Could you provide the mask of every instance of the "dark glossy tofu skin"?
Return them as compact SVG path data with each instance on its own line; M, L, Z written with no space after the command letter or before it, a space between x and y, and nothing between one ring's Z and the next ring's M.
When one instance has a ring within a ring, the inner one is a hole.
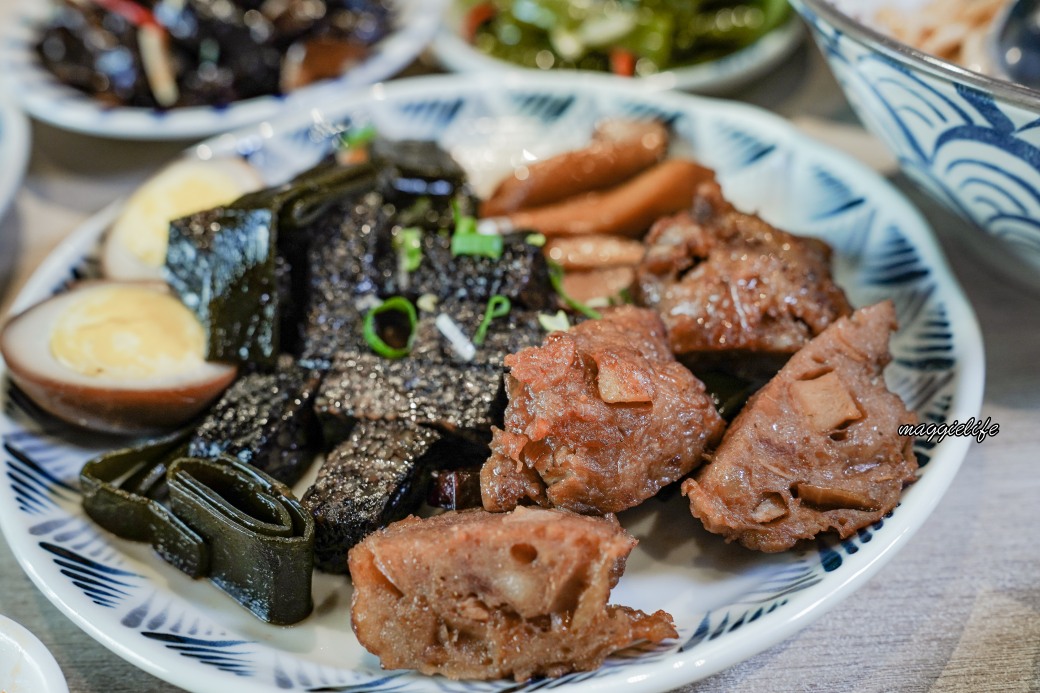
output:
M887 343L897 324L892 303L886 302L858 310L850 317L840 319L791 358L775 378L751 399L729 428L712 461L683 483L682 490L689 499L692 513L710 531L754 549L769 552L783 551L822 532L835 531L843 538L881 518L898 503L903 487L915 479L917 463L912 450L913 438L898 435L899 426L917 422L898 396L887 389L882 372L890 357Z
M191 457L214 458L228 454L256 467L284 483L292 485L304 474L319 446L320 434L311 405L320 381L320 373L291 363L280 363L277 372L247 374L234 383L210 411L190 440L187 455Z
M589 514L613 513L633 507L691 471L701 462L703 452L721 438L724 425L702 383L671 356L663 323L654 311L626 306L604 311L603 319L586 321L566 332L551 333L540 347L527 348L506 358L508 403L503 430L495 430L491 456L480 473L484 508L498 512L531 503Z
M435 427L443 432L486 444L492 426L500 421L505 402L502 390L501 366L473 364L447 364L410 358L388 359L369 352L345 352L337 354L315 400L315 410L328 440L339 440L358 421L403 421Z
M349 562L353 583L352 624L359 641L389 669L407 668L457 679L493 679L511 676L520 682L535 676L554 676L597 668L611 653L642 642L656 643L677 636L671 617L662 610L650 615L626 607L608 605L609 592L622 575L626 558L636 543L613 518L588 517L555 510L517 508L513 513L451 512L427 519L410 517L372 534L350 552Z
M347 551L374 530L415 510L425 494L430 461L440 437L435 431L403 422L383 422L358 423L348 439L329 453L323 462L315 482L303 496L301 503L315 520L315 566L326 572L343 573L347 568Z
M758 217L737 212L722 197L718 184L713 181L700 185L693 210L659 220L646 237L647 252L637 271L637 303L657 310L667 326L672 350L678 355L693 356L737 351L747 353L792 354L836 319L852 312L843 291L834 283L830 271L830 248L819 240L796 236L774 228Z

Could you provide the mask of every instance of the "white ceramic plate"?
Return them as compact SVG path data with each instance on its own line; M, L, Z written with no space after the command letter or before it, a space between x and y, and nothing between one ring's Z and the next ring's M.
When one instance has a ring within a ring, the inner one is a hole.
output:
M325 104L323 108L213 140L192 150L195 156L245 155L273 181L315 162L328 150L333 124L372 122L388 137L435 138L477 175L495 178L509 158L581 145L599 119L608 116L658 117L670 123L685 147L716 169L731 199L782 227L828 239L837 250L836 276L857 306L888 298L895 302L901 326L892 343L894 359L885 376L923 420L964 420L980 411L984 358L976 321L921 217L889 184L865 167L800 135L779 118L749 107L620 85L610 77L546 75L536 79L514 76L451 76L398 82ZM9 389L0 426L5 448L0 464L0 525L19 562L45 595L90 635L138 667L195 692L250 685L250 690L520 691L545 686L547 682L457 682L380 669L377 660L358 646L349 626L350 585L346 579L322 575L315 578L316 613L297 626L282 629L260 623L206 581L194 582L158 559L147 546L119 540L95 527L80 511L77 476L83 460L116 443L34 420ZM674 616L681 637L655 651L614 658L598 671L565 677L550 684L580 690L626 691L636 681L642 690L668 690L730 666L787 637L839 603L878 570L925 520L951 481L967 449L967 438L948 438L940 443L917 441L922 474L891 515L844 541L829 539L787 554L763 555L730 545L699 527L681 496L621 514L622 523L641 540L611 600L645 610L665 609ZM68 278L90 271L89 256L115 207L84 224L39 270L16 301L21 309L58 289Z
M257 123L285 112L305 109L313 104L355 88L369 85L393 76L409 65L432 39L439 25L444 0L393 0L400 14L395 31L375 47L369 57L338 79L315 83L284 96L263 96L235 102L225 107L190 107L161 111L147 108L107 107L91 97L61 83L41 65L34 48L41 25L49 14L50 0L25 0L18 13L0 32L0 66L7 72L26 111L35 118L65 129L112 138L138 140L165 140L198 138Z
M639 85L652 89L676 89L693 92L712 93L733 89L764 74L777 65L798 46L804 35L802 24L793 12L788 21L751 45L724 57L701 64L664 71L658 74L634 79ZM462 4L454 0L445 9L443 23L432 45L432 52L443 67L454 72L489 72L517 71L537 73L540 71L522 67L488 55L472 46L462 35L461 29L464 16Z
M68 693L68 688L60 668L47 648L28 630L13 620L0 615L0 690L4 693Z
M16 106L7 85L0 80L0 221L4 216L9 206L13 201L23 177L28 163L31 141L31 133L27 119Z

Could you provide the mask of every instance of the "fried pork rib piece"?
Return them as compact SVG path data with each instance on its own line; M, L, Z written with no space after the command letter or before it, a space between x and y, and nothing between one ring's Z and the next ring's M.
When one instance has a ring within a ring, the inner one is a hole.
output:
M796 542L833 529L844 538L881 517L897 505L903 487L914 480L917 463L912 450L913 438L898 435L900 425L916 423L916 417L885 384L881 370L889 361L888 340L896 325L892 302L883 302L840 319L793 356L775 378L753 397L730 426L712 461L683 483L682 492L689 497L692 514L702 520L707 529L756 550L775 552L791 548Z
M703 450L720 439L724 425L702 383L671 356L663 323L653 311L627 306L605 311L602 319L583 322L569 331L549 334L541 347L531 347L506 357L508 402L503 430L493 429L492 454L481 471L481 490L485 509L501 512L529 502L590 514L612 513L633 507L691 471L701 460Z
M658 310L667 326L673 351L678 355L695 355L734 351L792 354L840 316L852 312L843 291L833 282L829 269L830 248L819 240L795 236L775 228L758 217L738 212L725 201L715 180L700 184L692 211L659 220L646 237L647 252L637 271L637 303Z
M661 610L651 615L622 606L607 605L610 591L620 578L626 559L636 542L612 517L588 517L555 510L518 508L509 514L493 514L480 510L452 512L426 519L411 517L375 532L349 552L349 565L354 587L351 623L361 644L380 658L383 668L409 668L453 678L489 679L513 676L518 682L538 675L551 676L597 668L611 653L645 641L655 643L677 636L671 617Z

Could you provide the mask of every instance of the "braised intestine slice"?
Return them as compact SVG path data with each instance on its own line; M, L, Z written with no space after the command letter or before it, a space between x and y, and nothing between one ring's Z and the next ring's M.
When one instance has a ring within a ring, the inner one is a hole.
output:
M540 347L531 347L506 357L508 403L503 430L495 430L489 459L480 473L484 508L500 512L528 502L590 514L612 513L633 507L696 468L705 450L720 439L724 425L702 383L672 357L662 322L653 311L626 306L604 311L602 319L585 321L568 331L549 334Z
M626 558L637 542L611 517L589 517L556 510L517 508L514 512L493 514L480 510L448 513L423 520L412 516L371 534L348 554L354 589L351 623L361 644L379 657L383 668L408 668L452 678L492 679L511 676L518 680L595 669L613 652L644 642L656 643L677 636L671 617L661 610L649 615L623 606L607 605L610 591L623 573Z
M753 549L769 552L783 551L822 532L837 531L843 538L881 518L898 503L903 487L914 480L917 464L912 448L913 438L899 435L900 425L916 423L916 416L907 410L900 397L887 389L882 372L890 357L888 343L897 323L891 301L858 310L850 317L840 319L793 356L775 378L753 397L730 426L712 461L683 483L682 492L689 497L691 511L708 530Z

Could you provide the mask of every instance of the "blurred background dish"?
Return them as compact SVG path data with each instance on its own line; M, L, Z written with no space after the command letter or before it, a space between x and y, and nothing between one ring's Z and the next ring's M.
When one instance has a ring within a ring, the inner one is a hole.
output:
M716 92L740 86L771 69L798 45L803 33L786 0L725 0L705 4L646 1L588 0L577 4L558 0L453 0L445 11L445 20L433 44L434 55L445 68L457 72L517 70L587 70L634 77L650 88L675 88L689 91Z
M898 11L908 17L928 4L915 0L834 3L827 0L791 0L794 7L803 15L852 107L868 129L884 141L896 156L903 171L943 204L1001 242L999 263L1017 278L1040 287L1040 172L1040 91L995 79L908 45L883 32L877 18ZM993 244L974 242L987 256Z
M68 688L63 674L50 652L31 632L13 620L0 615L0 689L7 693L68 693Z
M4 83L0 80L0 220L5 215L16 194L25 172L29 158L31 134L27 119L16 107L9 91Z
M53 3L30 0L4 31L0 62L8 71L24 108L34 117L66 129L120 139L172 139L195 138L258 122L289 108L306 108L321 97L390 78L412 63L436 33L443 3L439 0L309 0L301 3L171 0L147 4L136 0L59 0Z

